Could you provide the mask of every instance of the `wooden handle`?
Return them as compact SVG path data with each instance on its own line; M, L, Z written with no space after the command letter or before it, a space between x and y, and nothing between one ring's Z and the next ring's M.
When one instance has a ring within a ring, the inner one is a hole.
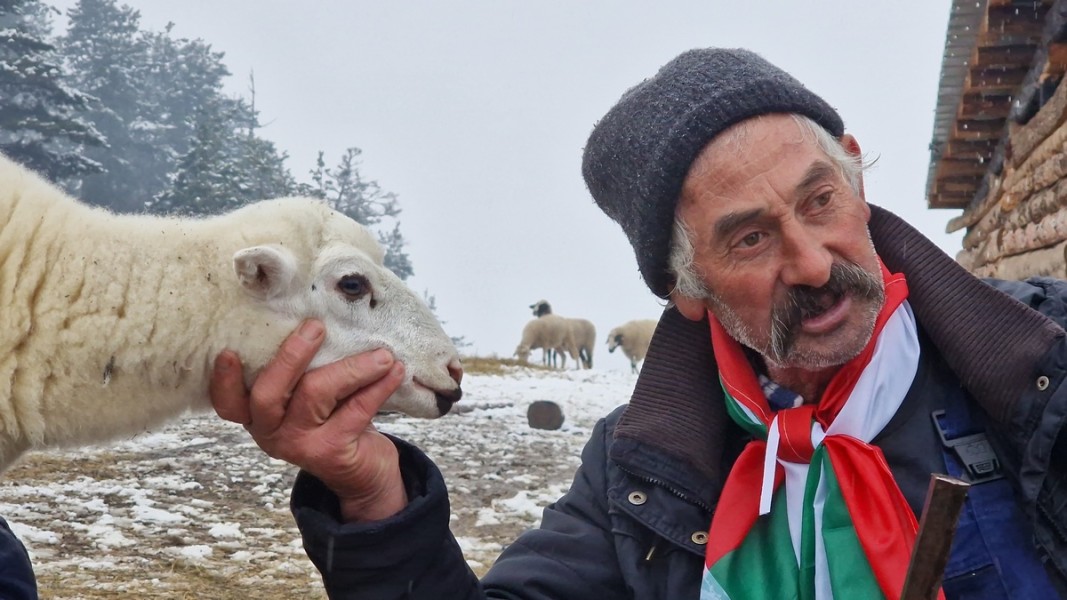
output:
M964 503L970 484L955 478L940 474L932 474L930 480L918 532L911 556L900 600L936 600L947 563L960 512Z

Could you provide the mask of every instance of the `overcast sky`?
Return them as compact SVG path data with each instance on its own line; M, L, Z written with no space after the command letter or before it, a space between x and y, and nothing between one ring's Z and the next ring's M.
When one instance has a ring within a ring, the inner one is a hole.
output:
M247 94L249 72L255 73L257 107L267 127L260 133L290 154L289 168L301 180L321 148L332 165L349 145L363 149L363 174L399 196L402 229L416 274L408 283L435 296L446 330L471 342L466 354L511 356L535 300L548 299L559 315L591 319L598 328L597 367L623 368L624 358L606 353L607 330L633 318L657 318L663 306L644 286L624 234L593 203L580 176L581 151L592 126L625 91L685 49L714 46L751 48L788 71L837 108L866 153L879 159L866 176L867 199L903 216L954 256L961 237L944 234L945 223L959 211L928 211L924 194L934 110L950 2L946 0L671 1L497 0L426 2L331 0L129 0L127 4L140 11L142 28L159 30L170 20L178 37L202 38L224 53L233 93ZM51 3L66 10L74 0Z

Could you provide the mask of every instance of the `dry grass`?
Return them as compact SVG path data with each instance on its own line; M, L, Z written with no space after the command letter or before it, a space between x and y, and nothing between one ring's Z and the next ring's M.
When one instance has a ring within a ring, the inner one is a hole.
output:
M544 370L549 370L548 368L538 364L530 363L524 363L516 359L509 358L485 357L470 356L462 358L464 372L468 374L489 375L507 375L511 370L522 368Z
M259 600L290 600L294 599L323 600L327 597L322 590L309 586L306 578L294 578L288 586L279 581L272 586L235 585L233 578L218 573L207 567L192 565L179 561L175 561L161 570L154 570L149 573L102 573L93 577L93 586L87 586L85 580L71 577L68 573L47 572L38 575L38 586L42 598L58 598L75 600L101 600L155 598L165 598L169 600L245 600L252 598Z

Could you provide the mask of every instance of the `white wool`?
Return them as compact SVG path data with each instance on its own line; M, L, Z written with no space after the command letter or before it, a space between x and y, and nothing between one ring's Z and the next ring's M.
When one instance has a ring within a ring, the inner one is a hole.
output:
M617 347L621 347L624 355L630 360L632 372L636 373L638 369L638 363L644 359L658 321L649 319L638 319L629 321L613 329L609 333L607 341L609 352L613 352Z
M592 368L592 356L596 341L596 330L594 324L587 319L562 317L567 325L567 336L560 347L555 349L559 352L567 351L575 361L577 368ZM530 305L533 315L539 317L551 316L559 317L553 313L550 303L546 300L542 299Z
M592 368L592 362L593 350L596 344L596 330L594 324L589 320L578 318L565 318L568 325L570 338L573 351L577 353L571 355L582 368Z
M0 155L0 472L25 449L95 442L142 431L187 410L209 407L207 389L214 358L227 347L240 353L250 382L285 338L306 316L324 320L328 336L312 367L379 346L391 349L407 368L406 382L384 407L426 417L439 416L434 391L455 395L459 388L448 372L459 368L457 350L423 301L382 265L383 251L370 231L315 199L297 198L263 201L218 217L203 219L118 215L79 203L31 172ZM339 283L364 277L368 293L356 299L342 292Z
M549 314L529 321L524 327L521 341L514 354L524 363L528 361L529 354L532 349L542 348L546 351L559 351L565 364L565 358L561 353L569 348L569 327L563 318Z

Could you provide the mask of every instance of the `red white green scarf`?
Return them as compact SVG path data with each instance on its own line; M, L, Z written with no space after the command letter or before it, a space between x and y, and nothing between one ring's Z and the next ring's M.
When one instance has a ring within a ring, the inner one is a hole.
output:
M747 445L729 474L710 528L700 600L767 600L776 599L821 600L832 598L899 598L918 524L891 474L881 450L869 444L895 414L912 383L918 365L919 349L914 317L906 300L908 287L902 274L892 274L882 265L887 300L878 317L872 338L860 355L844 365L832 379L819 403L772 412L740 344L731 338L713 317L711 326L714 351L730 416L757 439Z

